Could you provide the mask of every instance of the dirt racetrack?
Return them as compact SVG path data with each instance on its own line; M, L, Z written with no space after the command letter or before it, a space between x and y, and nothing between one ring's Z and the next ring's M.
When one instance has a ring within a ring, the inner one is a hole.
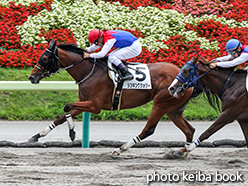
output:
M0 163L1 161L0 172L1 177L0 182L0 186L33 186L37 185L42 186L128 186L135 186L152 185L156 186L165 185L193 185L197 186L202 185L224 185L228 186L237 185L241 186L248 185L248 157L246 148L204 148L200 147L192 151L188 159L169 159L166 155L173 150L178 148L132 148L117 158L113 158L110 153L115 148L90 148L86 149L82 148L0 148Z

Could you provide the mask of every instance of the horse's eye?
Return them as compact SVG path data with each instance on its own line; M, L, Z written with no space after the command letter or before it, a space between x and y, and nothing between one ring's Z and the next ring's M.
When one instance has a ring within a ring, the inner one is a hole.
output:
M182 76L186 78L187 77L188 77L190 73L189 71L190 70L186 68L182 70Z
M45 63L49 62L48 61L48 58L45 57L41 60Z

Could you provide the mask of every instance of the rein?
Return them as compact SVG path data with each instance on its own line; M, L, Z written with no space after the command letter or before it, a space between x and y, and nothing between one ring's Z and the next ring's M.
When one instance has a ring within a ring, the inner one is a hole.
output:
M184 83L183 84L182 86L184 90L188 89L190 87L194 86L194 83L202 77L208 73L212 70L214 69L209 69L209 70L202 74L202 75L196 77L198 78L192 79L194 80L190 82L188 81ZM225 90L231 78L236 70L234 70L230 75L227 80L219 96L220 97L221 97ZM195 70L193 71L195 71L197 67L194 67Z
M78 82L75 82L75 84L79 85L80 84L85 81L92 74L95 68L96 62L94 60L93 66L90 73L85 78ZM95 60L95 59L94 59ZM81 61L82 61L82 60ZM76 63L75 64L76 64Z
M81 60L74 64L68 66L60 69L53 73L50 74L55 74L67 69L71 68L81 63L81 61L82 63L84 59Z
M229 77L226 82L225 85L222 90L219 96L220 98L224 92L225 88L226 90L227 85L230 80L232 76L236 70L234 70Z
M56 70L55 72L45 71L46 69L49 64L48 65L44 67L42 64L41 67L42 65L45 69L45 70L40 67L36 64L35 67L43 72L42 76L45 76L45 74L48 74L48 76L58 73L62 71L73 67L79 64L85 60L86 59L83 59L73 64L63 68ZM54 53L51 50L47 49L46 50L46 51L53 55L57 60L57 62L59 61L62 67L62 63L59 57ZM92 73L95 67L95 64L94 64L92 69L89 75L85 76L87 77L82 80L78 82L75 83L78 84L79 84L86 80ZM52 64L54 61L55 60L52 60ZM56 48L56 53L57 51L57 46Z
M100 60L101 64L99 64L96 60L96 59L95 57L93 61L91 58L88 58L89 61L93 63L93 65L91 71L85 78L80 81L74 83L78 85L84 82L93 72L95 68L96 64L101 67L113 71L112 69L111 69ZM52 73L48 72L50 71L46 72L41 68L39 66L35 65L35 67L42 71L45 74L46 73L50 75L58 73L64 70L66 70L75 66L79 64L85 60L85 58L83 58L83 59L73 64L63 68L59 69L54 72L50 72ZM55 57L60 63L62 66L62 63L58 56L51 51L52 50L46 49L46 51L54 55ZM56 49L57 51L57 46Z
M209 69L209 70L202 74L202 75L196 77L198 78L195 78L191 83L190 81L190 85L194 84L194 82L198 80L205 75L211 71L213 69Z
M52 64L51 65L51 69L49 70L45 69L50 65L50 60L48 64L49 65L43 66L45 65L41 65L45 70L40 67L36 64L35 67L44 73L41 75L44 77L46 73L48 77L49 76L60 72L64 70L66 70L75 66L79 64L85 60L85 58L83 58L83 59L73 64L60 69L58 69L53 72L51 72L52 68ZM92 58L88 58L89 61L93 63L93 64L92 68L90 72L85 78L80 81L74 83L78 85L82 83L87 79L88 79L93 72L95 68L96 64L97 65L103 68L107 69L116 73L115 70L114 70L110 68L101 60L99 58L98 62L95 57L92 61ZM53 50L57 52L52 52L51 50L47 49L45 50L48 52L54 56L54 57L51 62L52 63L55 61L54 58L57 60L57 63L60 62L60 63L62 67L62 63L59 57L56 55L58 50L57 47L58 46L55 46L55 50ZM140 71L136 69L134 69L132 70L138 71ZM130 68L132 67L127 67ZM48 71L45 71L46 70Z

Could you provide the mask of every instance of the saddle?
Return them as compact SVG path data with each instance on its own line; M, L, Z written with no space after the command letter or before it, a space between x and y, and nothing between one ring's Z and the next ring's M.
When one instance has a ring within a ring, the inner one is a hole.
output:
M114 89L112 97L112 110L118 110L118 111L120 110L121 100L123 85L124 81L122 81L122 75L119 69L116 65L112 64L112 70L114 71L116 79L112 79L111 77L110 70L109 71L109 76L114 82L115 80L117 84L118 85L114 87ZM126 66L127 66L127 62L126 61L122 61L122 63Z
M126 81L121 81L121 76L122 78L121 72L120 72L118 67L117 67L113 64L109 62L107 62L108 68L108 74L114 85L114 89L112 99L113 107L112 105L112 110L120 110L121 100L122 90L125 89L152 89L150 74L150 72L147 65L142 63L134 62L130 62L122 61L123 64L128 68L129 68L129 72L134 76L134 79ZM108 61L108 57L103 57L105 58L101 58L102 61Z
M101 63L98 63L98 65L107 67L102 63L103 62L107 62L108 74L110 78L114 83L115 84L113 93L112 98L112 106L111 110L120 110L121 101L122 89L124 81L121 80L122 75L118 67L115 65L109 62L108 61L108 56L101 58L100 61ZM122 61L122 63L126 66L127 66L127 62L126 61Z

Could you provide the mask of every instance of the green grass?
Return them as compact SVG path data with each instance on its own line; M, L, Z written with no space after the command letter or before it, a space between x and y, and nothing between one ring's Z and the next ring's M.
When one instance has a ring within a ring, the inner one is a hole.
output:
M9 91L0 91L0 103L1 107L0 112L0 119L13 120L54 120L63 113L63 109L65 104L69 102L75 102L77 99L77 91ZM102 111L99 115L94 114L90 115L92 120L121 120L128 121L147 120L150 114L152 107L152 102L151 102L143 106L131 109L118 111ZM194 100L190 101L183 115L189 120L212 120L216 119L219 114L213 109L203 97L204 96L199 96ZM12 69L0 68L0 81L27 81L32 69ZM57 74L45 79L47 81L74 81L71 77L65 70ZM81 114L75 118L78 120L83 119ZM165 115L161 120L169 120Z

